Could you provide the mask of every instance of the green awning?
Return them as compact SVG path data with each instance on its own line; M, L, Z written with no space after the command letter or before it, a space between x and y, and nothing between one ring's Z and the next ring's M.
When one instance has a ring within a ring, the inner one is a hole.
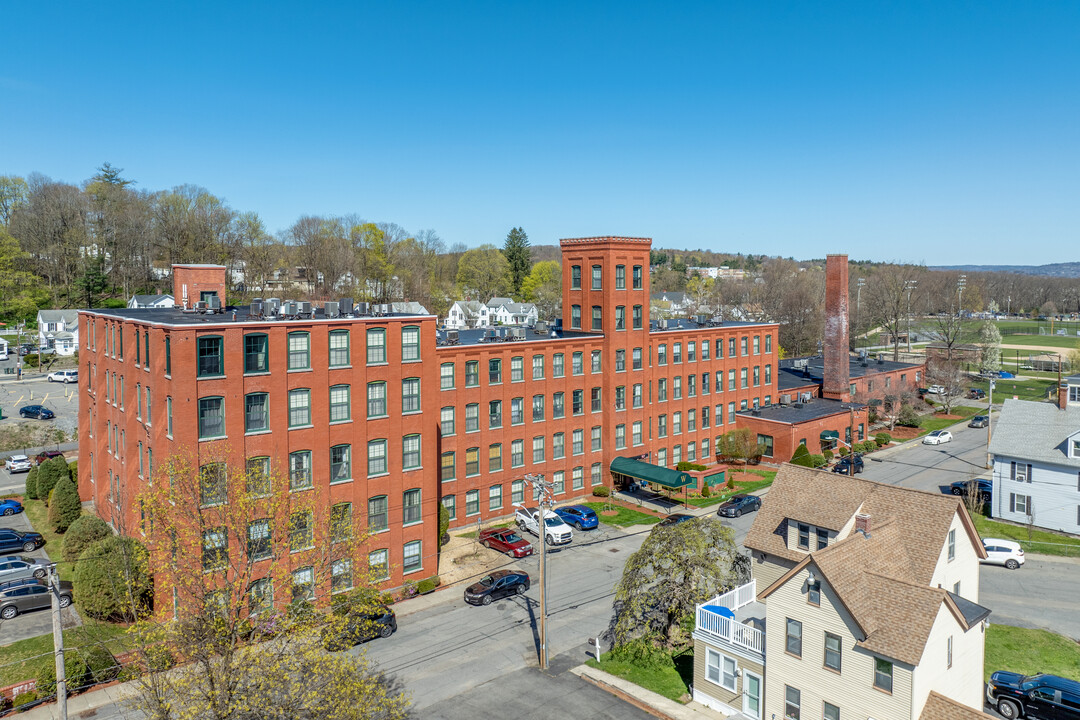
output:
M820 433L820 440L839 440L839 431L825 430Z
M690 474L654 465L630 458L616 457L610 465L610 472L657 484L670 489L676 489L697 484Z

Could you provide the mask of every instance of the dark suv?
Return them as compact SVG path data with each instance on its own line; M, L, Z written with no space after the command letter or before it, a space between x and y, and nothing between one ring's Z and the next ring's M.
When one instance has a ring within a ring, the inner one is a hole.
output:
M992 674L986 688L986 696L989 704L995 707L1002 716L1008 720L1024 717L1058 720L1080 720L1080 682L1056 676L1043 674L1027 676L1011 672L998 671Z
M56 457L63 457L64 453L58 450L46 450L36 455L34 459L37 465L39 465L47 461Z
M833 473L847 474L851 473L849 456L844 456L838 461L833 468ZM860 454L855 454L854 469L855 473L861 473L864 469L864 461Z
M44 545L45 543L44 537L40 534L35 532L22 532L7 528L0 528L0 552L17 551L31 552Z
M45 579L30 578L0 584L0 619L9 620L24 612L37 609L47 608L51 606L52 599L48 583ZM61 608L69 606L72 601L72 583L65 581L59 581L59 604Z

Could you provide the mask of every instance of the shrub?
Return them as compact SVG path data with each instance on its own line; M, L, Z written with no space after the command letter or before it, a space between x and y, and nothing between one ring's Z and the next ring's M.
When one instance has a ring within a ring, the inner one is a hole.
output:
M886 432L879 432L874 436L874 440L877 446L880 447L888 444L893 440L890 434Z
M611 659L629 663L638 667L648 669L661 669L673 666L672 656L648 637L642 637L631 640L624 644L612 648L609 656Z
M876 441L872 440L867 440L861 444L862 451L865 455L871 453L877 449L877 445Z
M448 529L450 520L448 509L440 503L439 506L439 537L438 541L440 548L444 543L444 539L448 539Z
M26 499L38 499L37 488L38 469L34 466L29 472L26 478L25 491L25 495Z
M610 497L610 491L608 487L601 485L593 487L592 492L593 496L598 497Z
M78 472L78 460L76 459L68 462L69 474L73 481L78 485L78 481L79 477Z
M142 616L151 608L152 582L148 572L148 554L144 545L133 538L111 536L94 543L81 553L76 564L74 576L74 593L83 612L97 619L131 620ZM130 598L134 599L136 607L131 607Z
M12 704L16 708L38 701L38 694L34 691L28 691L26 692L15 695Z
M811 459L811 456L805 444L800 444L796 449L790 460L791 464L807 467L814 467Z
M705 498L709 498L711 495L711 489L708 483L704 483L701 492L701 497Z
M906 427L919 427L919 415L910 404L904 404L901 408L897 418L897 424Z
M82 655L77 649L69 648L64 652L64 664L66 680L69 691L85 686L88 673L87 666ZM42 663L36 677L36 691L39 697L50 697L56 693L56 684L55 660L51 658Z
M814 454L810 456L810 460L811 464L810 467L815 468L820 468L825 466L827 462L823 454Z
M706 469L706 467L702 465L687 461L682 461L675 466L678 471L701 471Z
M64 536L62 547L63 559L68 562L75 562L83 551L92 544L108 537L113 534L107 523L95 515L87 513L81 516L71 524Z
M39 499L48 501L50 494L61 478L65 477L70 478L67 462L63 457L57 457L49 460L38 466L37 486L36 491Z
M439 576L434 576L418 582L417 591L421 594L426 594L435 590L441 583Z
M847 446L842 446L838 448L838 453L840 457L847 457L851 452Z
M118 663L113 654L106 647L99 645L94 645L81 651L89 676L89 680L96 684L110 681L116 678L120 671Z
M82 506L78 491L70 477L61 477L53 492L49 507L48 520L54 531L59 534L64 534L69 528L82 514Z
M833 450L827 448L823 450L822 455L827 463L832 460L834 456Z

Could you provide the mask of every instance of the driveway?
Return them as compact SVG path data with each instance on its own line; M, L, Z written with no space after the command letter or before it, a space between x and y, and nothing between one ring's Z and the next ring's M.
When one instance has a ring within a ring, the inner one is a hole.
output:
M20 640L52 633L52 613L48 608L22 614L10 620L0 620L0 647ZM15 529L21 531L29 531L33 529L25 513L9 516L0 516L0 527ZM62 624L66 628L81 625L81 619L72 605L61 611ZM33 557L50 558L44 547L27 554ZM60 547L50 548L59 558ZM20 552L11 554L25 554Z

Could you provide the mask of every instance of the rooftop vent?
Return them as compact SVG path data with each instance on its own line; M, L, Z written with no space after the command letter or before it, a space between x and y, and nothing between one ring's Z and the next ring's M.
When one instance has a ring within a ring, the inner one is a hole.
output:
M456 330L447 330L446 333L446 344L451 345L459 345L459 332Z
M352 313L357 316L366 316L371 314L371 305L367 302L356 302Z
M338 302L338 311L341 316L348 316L353 314L353 298L340 298Z
M249 314L253 317L257 318L262 317L263 311L263 302L261 298L256 298L251 301Z
M784 394L780 396L780 405L786 405L791 403L791 394Z
M328 301L323 304L323 309L324 313L327 318L335 318L339 317L339 310L340 306L338 302Z

